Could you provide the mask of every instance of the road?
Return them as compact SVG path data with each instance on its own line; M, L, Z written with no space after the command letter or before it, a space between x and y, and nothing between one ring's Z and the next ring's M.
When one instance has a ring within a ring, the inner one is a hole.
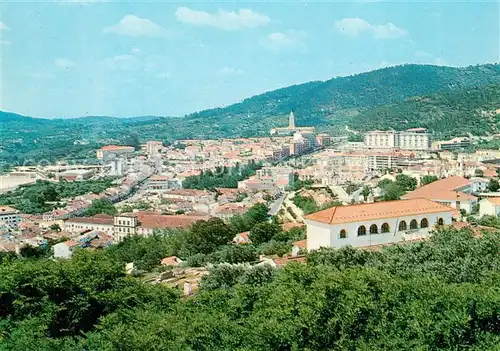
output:
M281 206L286 197L286 194L282 194L278 199L277 198L271 206L269 212L269 214L273 216L277 214L280 209Z

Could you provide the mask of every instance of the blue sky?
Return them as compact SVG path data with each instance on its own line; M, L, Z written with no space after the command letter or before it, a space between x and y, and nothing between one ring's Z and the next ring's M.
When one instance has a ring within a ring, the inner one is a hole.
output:
M499 21L500 11L498 2L405 2L401 1L331 2L183 2L110 2L72 0L47 2L3 2L0 6L1 91L0 109L38 117L67 117L91 115L127 116L150 115L178 116L206 108L227 105L253 95L284 86L314 80L323 80L407 62L457 66L499 61Z

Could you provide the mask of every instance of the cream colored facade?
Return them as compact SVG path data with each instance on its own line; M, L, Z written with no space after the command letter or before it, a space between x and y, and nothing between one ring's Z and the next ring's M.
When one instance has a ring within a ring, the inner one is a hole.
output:
M413 131L410 130L406 131L402 131L398 132L394 131L372 131L365 133L364 140L366 147L377 149L391 149L398 148L404 150L428 150L431 146L431 139L429 134L421 131Z
M487 215L491 216L500 217L500 198L487 198L479 202L480 210L479 208L479 213L480 217Z

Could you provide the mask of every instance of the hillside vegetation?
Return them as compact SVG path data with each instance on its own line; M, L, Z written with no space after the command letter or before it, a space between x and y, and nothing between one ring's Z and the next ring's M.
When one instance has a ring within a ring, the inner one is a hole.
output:
M274 269L269 266L216 265L208 276L202 279L199 292L188 298L180 298L178 291L159 284L144 283L141 278L125 276L124 265L130 258L130 253L140 253L140 242L152 239L135 237L133 245L120 244L104 250L78 251L71 260L54 260L27 255L23 258L0 253L0 349L5 350L186 350L361 350L365 351L436 350L497 350L500 343L500 235L493 233L475 239L469 230L443 229L427 242L396 245L374 252L358 250L349 247L338 250L324 249L310 254L304 264L292 263L281 269ZM138 257L149 256L148 251Z
M443 136L461 135L468 132L479 134L496 132L499 119L491 111L498 108L498 87L500 83L500 65L489 64L462 68L422 65L406 65L382 69L347 77L336 78L323 82L311 82L280 89L249 98L227 107L207 110L191 114L182 118L149 116L123 119L107 117L94 117L50 120L26 117L10 113L0 112L2 135L0 147L0 162L12 164L22 164L26 162L38 162L42 159L94 159L93 150L101 145L113 143L137 146L141 141L155 139L164 141L173 139L198 138L246 137L268 135L269 128L287 125L287 115L291 110L295 111L298 125L311 125L335 135L345 133L345 124L349 124L353 129L399 129L414 126L425 126ZM449 122L452 128L444 127L443 121Z
M500 83L483 87L476 87L458 91L415 97L402 102L382 106L362 111L349 122L350 127L358 130L389 129L399 130L417 127L423 127L433 131L441 137L449 137L471 133L477 135L494 134L500 132Z

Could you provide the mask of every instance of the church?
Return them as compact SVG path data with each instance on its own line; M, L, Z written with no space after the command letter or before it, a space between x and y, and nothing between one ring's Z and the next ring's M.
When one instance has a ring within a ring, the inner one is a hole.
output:
M280 127L271 129L270 134L273 136L290 136L297 132L304 133L315 133L315 128L313 127L297 127L295 121L295 117L293 111L289 113L289 123L288 127Z

